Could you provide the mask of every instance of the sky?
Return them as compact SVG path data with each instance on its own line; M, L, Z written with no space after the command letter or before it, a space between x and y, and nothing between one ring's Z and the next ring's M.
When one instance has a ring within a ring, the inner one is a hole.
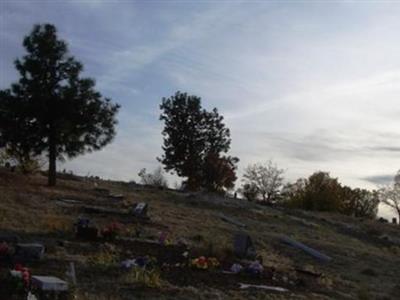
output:
M139 1L46 1L0 0L0 89L6 88L19 78L12 61L24 54L22 40L36 23L53 23L58 29L59 37L68 42L70 53L84 64L84 76L95 78L97 90L121 105L117 135L113 142L102 150L76 158L58 166L82 175L98 175L104 178L127 180L138 180L137 174L142 167L153 171L158 165L156 158L162 154L162 124L159 120L161 98L173 95L178 90L199 96L207 110L217 106L231 132L232 141L230 154L240 157L239 176L248 164L272 160L285 170L286 181L291 181L311 175L316 170L328 171L342 183L353 187L374 188L391 180L400 166L400 2L396 1ZM169 176L171 186L178 179Z

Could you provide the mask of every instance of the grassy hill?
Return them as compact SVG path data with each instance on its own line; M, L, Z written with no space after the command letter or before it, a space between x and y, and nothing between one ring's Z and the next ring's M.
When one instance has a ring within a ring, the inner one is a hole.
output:
M44 260L27 264L35 275L53 275L64 279L70 261L75 262L78 284L71 289L76 299L400 299L400 226L330 214L270 208L239 200L200 194L187 194L173 191L109 181L59 180L57 187L46 187L46 177L39 175L27 177L0 169L0 235L17 235L22 242L41 242L47 247ZM233 256L233 234L243 231L250 235L265 267L263 275L259 277L243 274L223 274L233 263L247 264ZM114 221L123 223L123 231L117 240L88 242L76 239L73 225L79 216L86 216L100 228ZM120 266L122 260L148 255L155 258L160 277L156 287L145 286L128 271L122 270ZM189 259L203 255L216 257L222 265L214 269L200 270L185 265L188 259L181 255L187 250L183 244L188 244ZM320 262L303 251L282 243L281 238L284 234L333 258L330 262ZM132 205L139 202L149 203L148 220L137 220L129 213ZM239 289L239 283L261 284L286 288L289 292L275 292L257 289ZM125 195L124 201L112 200L94 187L108 189L113 193ZM25 299L12 296L4 284L0 284L0 299ZM156 243L161 232L168 232L171 244L166 246ZM11 266L9 262L1 262L0 281L5 279ZM245 229L221 219L221 214L245 225ZM71 198L75 203L58 201Z

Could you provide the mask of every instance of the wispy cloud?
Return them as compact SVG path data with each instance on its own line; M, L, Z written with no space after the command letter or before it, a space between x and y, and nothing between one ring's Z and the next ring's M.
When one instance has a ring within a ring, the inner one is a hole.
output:
M79 172L123 179L133 179L141 167L156 167L156 157L161 154L161 124L158 119L160 98L173 94L178 89L201 96L206 107L218 107L232 133L232 153L240 157L240 173L246 164L272 158L285 169L289 180L308 175L317 169L329 171L347 184L373 188L382 175L391 174L400 168L399 142L400 44L398 37L400 30L400 6L394 3L318 2L250 2L246 1L182 2L159 1L143 2L83 1L54 2L32 1L2 1L0 19L2 29L0 33L0 88L6 87L17 77L11 60L23 53L21 46L22 37L28 33L35 22L51 22L56 24L62 38L68 40L72 53L85 64L85 75L94 77L101 92L122 105L118 135L113 143L102 151L80 157L64 165Z

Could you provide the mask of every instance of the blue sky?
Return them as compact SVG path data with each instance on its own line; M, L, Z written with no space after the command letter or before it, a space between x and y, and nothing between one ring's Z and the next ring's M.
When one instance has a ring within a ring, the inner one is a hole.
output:
M217 107L224 116L232 134L231 154L240 157L239 174L247 164L271 159L286 170L287 181L306 176L317 170L329 171L343 183L353 186L372 188L392 177L400 166L400 2L389 1L191 1L4 1L0 1L0 88L5 88L18 78L12 62L23 54L22 39L32 28L33 24L49 22L57 26L60 37L69 43L70 52L85 65L85 75L96 79L98 89L106 96L121 104L117 137L112 144L100 151L77 158L59 166L79 173L126 180L137 179L137 172L144 167L151 170L157 166L156 156L161 155L162 125L158 119L160 99L180 90L202 97L203 105L208 108Z

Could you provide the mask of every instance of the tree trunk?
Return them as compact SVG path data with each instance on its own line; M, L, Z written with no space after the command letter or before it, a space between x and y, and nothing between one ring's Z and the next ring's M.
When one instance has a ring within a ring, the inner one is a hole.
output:
M56 160L57 156L56 149L56 145L53 132L49 136L49 161L48 180L48 185L51 186L55 186L56 184Z

